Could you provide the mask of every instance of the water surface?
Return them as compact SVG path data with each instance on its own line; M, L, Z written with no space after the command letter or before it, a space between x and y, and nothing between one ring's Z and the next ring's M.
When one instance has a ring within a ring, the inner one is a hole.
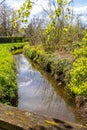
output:
M44 77L39 71L35 70L29 62L23 55L24 54L18 54L20 55L15 55L15 59L17 68L18 88L18 108L21 108L25 110L31 111L37 113L46 115L54 117L59 119L64 120L75 122L77 122L78 121L74 111L72 107L65 102L64 98L57 93L51 83L45 78Z

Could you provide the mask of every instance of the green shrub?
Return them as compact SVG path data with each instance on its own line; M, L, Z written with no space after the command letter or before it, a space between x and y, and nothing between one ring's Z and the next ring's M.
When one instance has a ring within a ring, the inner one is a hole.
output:
M87 96L87 58L82 57L82 58L77 59L73 64L73 66L70 72L71 77L71 81L69 85L69 87L70 91L76 95L82 95Z
M24 42L25 40L25 38L23 37L0 37L0 43L15 43Z
M51 70L55 73L57 74L65 72L68 68L69 63L65 60L62 59L62 60L58 58L57 59L53 58L53 61L51 65Z
M38 53L38 57L36 61L43 69L49 72L51 71L51 62L50 55L49 55L44 52L43 53L39 51L40 52L36 52Z
M75 49L74 53L75 59L74 63L73 61L72 69L70 71L70 75L71 79L69 85L68 84L68 88L73 94L77 95L80 95L87 96L87 31L86 29L84 40L83 38L83 42L79 49Z
M34 60L33 61L39 64L44 70L49 71L50 71L50 56L43 51L45 50L38 50L40 49L27 45L29 46L25 46L23 50L24 50L24 54L29 58Z
M25 55L29 58L32 59L32 60L40 65L40 67L48 72L53 73L52 75L55 76L56 73L57 77L59 77L59 80L61 76L61 81L65 81L66 79L65 80L66 74L66 73L69 69L70 65L70 63L65 60L62 60L58 58L57 59L53 56L51 55L53 54L49 54L44 51L45 50L39 49L37 46L36 48L28 45L26 46L25 46L23 50Z

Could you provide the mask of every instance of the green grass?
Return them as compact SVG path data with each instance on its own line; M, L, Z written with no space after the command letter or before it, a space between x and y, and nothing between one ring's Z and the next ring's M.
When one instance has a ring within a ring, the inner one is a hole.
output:
M23 46L23 42L22 44L18 43L17 44L15 43L13 44L0 44L0 102L12 105L17 105L17 86L16 71L16 67L14 59L11 51L14 50L16 50L22 47Z
M66 82L66 74L70 66L70 64L67 60L63 59L61 59L58 57L56 57L52 54L50 53L49 55L49 52L47 52L42 49L38 47L34 47L29 45L25 45L27 46L24 46L23 51L26 57L31 59L35 62L43 69L48 72L52 74L52 75L55 79L56 80L59 82L64 83Z

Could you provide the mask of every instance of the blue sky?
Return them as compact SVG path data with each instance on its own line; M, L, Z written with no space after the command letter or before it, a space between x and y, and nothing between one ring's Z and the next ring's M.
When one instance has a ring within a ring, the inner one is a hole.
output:
M77 6L78 7L87 5L87 0L74 0L75 6ZM20 2L21 3L25 0L6 0L6 3L10 3L8 4L12 3L16 3L14 4L19 3L20 6ZM0 0L1 1L3 0ZM33 1L34 1L35 0L33 0ZM43 1L44 1L45 0L43 0ZM46 1L47 1L48 0L46 0Z
M74 0L74 4L76 7L80 7L87 6L87 0Z
M16 8L17 6L17 8L21 5L23 5L21 4L25 1L23 0L7 0L4 2L12 7ZM78 8L81 7L87 6L87 0L74 0L74 6ZM39 5L40 7L41 3L43 6L45 3L45 6L47 2L48 4L48 0L38 0L37 5L38 6ZM37 8L39 7L34 7ZM32 0L34 1L36 0ZM3 0L0 0L1 1ZM37 11L38 11L38 10L37 9ZM35 12L36 12L36 11L35 10Z

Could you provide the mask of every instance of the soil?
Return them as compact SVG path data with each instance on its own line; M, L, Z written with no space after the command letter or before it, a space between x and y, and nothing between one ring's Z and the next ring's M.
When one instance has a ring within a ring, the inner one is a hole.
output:
M82 124L86 126L87 126L87 97L81 96L77 96L75 102L76 100L76 106L78 110L78 112L81 116L82 120Z
M72 62L74 60L73 56L69 51L63 50L57 50L59 51L54 51L56 52L52 54L56 57L59 57L61 59L66 59L68 61Z

